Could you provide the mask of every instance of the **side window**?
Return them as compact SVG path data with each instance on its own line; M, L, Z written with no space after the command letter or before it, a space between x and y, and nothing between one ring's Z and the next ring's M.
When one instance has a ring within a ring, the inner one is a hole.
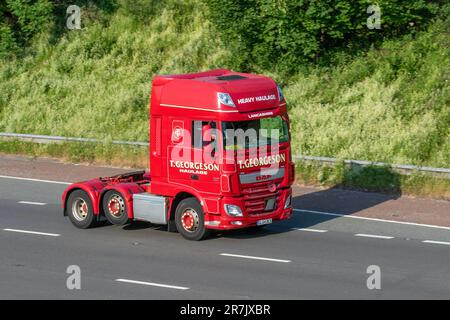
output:
M192 123L192 144L193 148L201 149L207 145L211 144L211 143L217 136L216 131L217 129L216 122L212 121L207 121L193 120Z
M202 128L203 122L201 121L193 121L192 124L192 146L195 148L201 149L202 147Z

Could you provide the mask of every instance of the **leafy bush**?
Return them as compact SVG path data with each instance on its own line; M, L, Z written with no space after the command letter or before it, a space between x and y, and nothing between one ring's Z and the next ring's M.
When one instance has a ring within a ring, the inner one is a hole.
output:
M292 72L299 71L301 65L312 60L316 61L324 56L328 52L337 48L355 50L379 43L387 37L398 36L405 33L421 29L438 13L439 6L438 1L410 0L381 0L377 2L381 10L381 30L369 29L366 22L374 13L367 13L368 8L375 2L371 0L357 0L353 1L341 0L320 1L312 0L289 0L285 1L271 0L203 0L208 4L210 20L214 23L226 46L232 47L237 58L233 58L235 67L258 68L272 69L276 64L278 71Z
M53 4L48 0L7 0L0 4L0 17L2 21L0 24L0 56L7 56L15 52L18 46L26 44L35 35L47 29L52 17Z
M303 155L324 156L398 163L425 164L440 167L450 167L450 75L448 66L450 65L450 38L448 34L448 21L437 21L431 25L427 31L418 33L415 37L405 36L401 39L385 41L378 49L373 49L343 65L323 69L319 67L307 75L300 73L285 87L285 95L290 105L290 112L292 123L294 149Z
M154 17L157 13L161 11L162 8L166 6L165 1L161 0L118 0L118 4L125 14L131 16L135 18L139 21L148 23L151 17Z
M17 50L17 46L15 38L12 29L11 31L11 27L4 23L0 24L0 59L7 57L9 55Z

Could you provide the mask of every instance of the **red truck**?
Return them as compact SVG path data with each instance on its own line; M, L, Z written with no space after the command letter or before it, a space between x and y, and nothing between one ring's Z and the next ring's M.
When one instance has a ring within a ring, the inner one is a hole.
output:
M281 90L274 80L268 77L220 69L199 73L156 76L153 80L150 108L150 172L140 171L108 177L101 177L70 185L62 195L63 212L76 227L84 229L94 226L106 218L112 224L123 225L135 220L146 221L156 224L167 225L169 231L175 228L188 240L200 240L208 236L211 230L226 230L267 225L277 220L288 219L292 214L291 202L295 168L292 160L287 106Z

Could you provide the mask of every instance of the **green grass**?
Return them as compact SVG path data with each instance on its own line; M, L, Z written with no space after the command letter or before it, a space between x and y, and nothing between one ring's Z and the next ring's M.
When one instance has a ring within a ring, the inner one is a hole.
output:
M138 146L128 146L116 145L109 143L73 143L75 142L56 144L40 144L32 142L28 142L13 140L8 141L0 141L0 154L10 154L21 155L31 157L47 157L56 158L66 162L77 163L82 163L117 166L118 167L143 168L149 168L149 156L147 148Z
M296 163L296 182L303 185L310 185L328 187L333 187L370 192L379 192L388 194L416 196L450 200L450 179L440 178L421 172L416 171L407 175L394 171L391 167L369 166L365 167L344 165L342 162L334 165L325 165L321 163L313 161L304 161Z
M190 72L225 67L234 57L214 32L204 13L205 8L199 0L169 0L158 6L157 13L148 18L133 18L124 8L108 13L100 12L94 7L83 8L85 15L83 30L64 32L56 38L54 34L43 34L35 40L25 55L14 59L0 61L0 132L30 133L115 140L148 141L149 100L152 77L157 74ZM292 141L295 154L376 161L390 163L423 165L450 168L450 24L448 20L431 23L429 30L387 41L381 46L355 56L336 54L333 63L326 67L304 66L301 72L290 78L284 78L273 70L257 70L273 77L283 85L292 124ZM0 152L54 156L78 162L94 162L143 166L147 163L147 150L133 150L107 144L103 146L71 144L55 145L34 145L27 143L2 141L0 145ZM318 183L360 186L369 190L383 190L393 192L403 190L434 189L428 179L420 176L396 177L370 168L355 176L338 168L314 168L311 180ZM448 183L435 180L436 190L429 192L448 194ZM301 166L303 180L308 181L309 168Z
M111 138L125 140L148 140L149 97L152 77L157 74L187 72L220 67L220 57L227 52L219 46L217 38L211 33L208 21L203 18L202 10L195 1L168 1L157 17L151 17L147 23L141 23L118 11L110 17L107 24L91 22L82 31L69 31L53 46L48 45L49 36L43 35L41 39L36 39L35 53L18 60L3 62L0 68L0 131L7 132L35 133L67 136ZM175 2L179 5L168 5Z
M304 155L324 156L351 159L358 159L391 163L425 165L450 168L450 41L448 24L440 22L431 26L429 31L421 33L414 39L408 36L402 39L388 41L379 49L374 49L363 55L340 65L306 75L301 74L287 85L285 94L289 102L294 134L294 149Z

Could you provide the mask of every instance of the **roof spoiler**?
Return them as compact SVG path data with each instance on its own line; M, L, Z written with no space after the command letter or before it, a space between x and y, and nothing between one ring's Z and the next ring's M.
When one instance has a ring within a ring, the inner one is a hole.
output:
M193 79L202 77L221 76L225 74L232 73L232 71L227 69L217 69L209 71L194 73L181 74L169 75L161 75L157 76L153 79L153 83L156 84L161 84L165 83L170 80L177 79Z

